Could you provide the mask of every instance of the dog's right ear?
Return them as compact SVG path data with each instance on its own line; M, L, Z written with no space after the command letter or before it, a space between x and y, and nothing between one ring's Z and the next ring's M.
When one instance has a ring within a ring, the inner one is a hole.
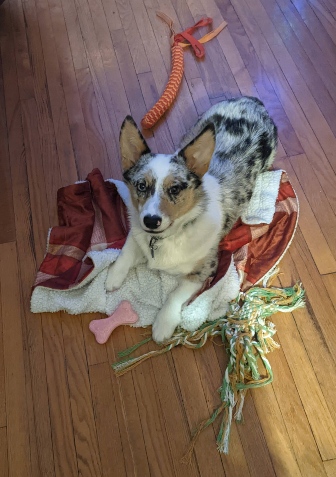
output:
M120 146L122 162L122 167L123 171L126 171L132 167L139 159L143 154L150 153L150 150L146 142L132 117L127 115L121 127L120 136Z

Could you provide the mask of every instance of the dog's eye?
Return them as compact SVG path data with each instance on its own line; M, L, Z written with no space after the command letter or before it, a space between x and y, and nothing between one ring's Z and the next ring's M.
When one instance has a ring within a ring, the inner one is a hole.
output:
M170 194L175 195L175 196L179 194L181 190L181 187L178 185L174 185L176 186L172 186L169 190Z
M143 182L139 182L137 185L137 190L140 192L145 192L146 190L146 184Z

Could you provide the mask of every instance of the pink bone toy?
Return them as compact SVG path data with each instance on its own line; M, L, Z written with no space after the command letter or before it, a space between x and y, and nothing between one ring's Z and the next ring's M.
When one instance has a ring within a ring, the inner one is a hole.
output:
M137 322L139 317L133 309L131 305L128 301L122 301L115 311L111 315L104 319L94 320L90 322L89 327L90 331L95 335L96 341L100 344L105 344L111 334L115 328L121 325L130 324Z

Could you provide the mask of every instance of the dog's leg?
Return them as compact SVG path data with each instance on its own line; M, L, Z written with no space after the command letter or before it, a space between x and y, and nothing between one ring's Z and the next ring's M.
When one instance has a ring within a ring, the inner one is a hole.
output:
M108 271L106 282L106 291L112 291L118 289L122 284L126 278L129 270L137 265L146 261L145 257L143 253L137 243L134 239L131 233L130 233L120 254L115 263L111 265Z
M156 342L160 343L170 338L173 334L176 327L180 324L182 307L193 295L201 289L203 283L197 281L193 281L183 278L176 289L171 293L156 318L152 328L152 334L153 338Z

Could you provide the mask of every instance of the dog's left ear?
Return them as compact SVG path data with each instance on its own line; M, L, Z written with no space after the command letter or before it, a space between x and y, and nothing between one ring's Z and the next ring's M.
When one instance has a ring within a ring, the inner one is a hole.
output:
M146 142L132 117L127 115L121 127L119 142L120 142L120 146L122 162L122 168L124 172L131 168L140 158L143 154L150 153L150 150Z
M196 173L200 178L207 172L215 147L215 129L213 124L209 124L194 140L178 153L183 156L189 169Z

